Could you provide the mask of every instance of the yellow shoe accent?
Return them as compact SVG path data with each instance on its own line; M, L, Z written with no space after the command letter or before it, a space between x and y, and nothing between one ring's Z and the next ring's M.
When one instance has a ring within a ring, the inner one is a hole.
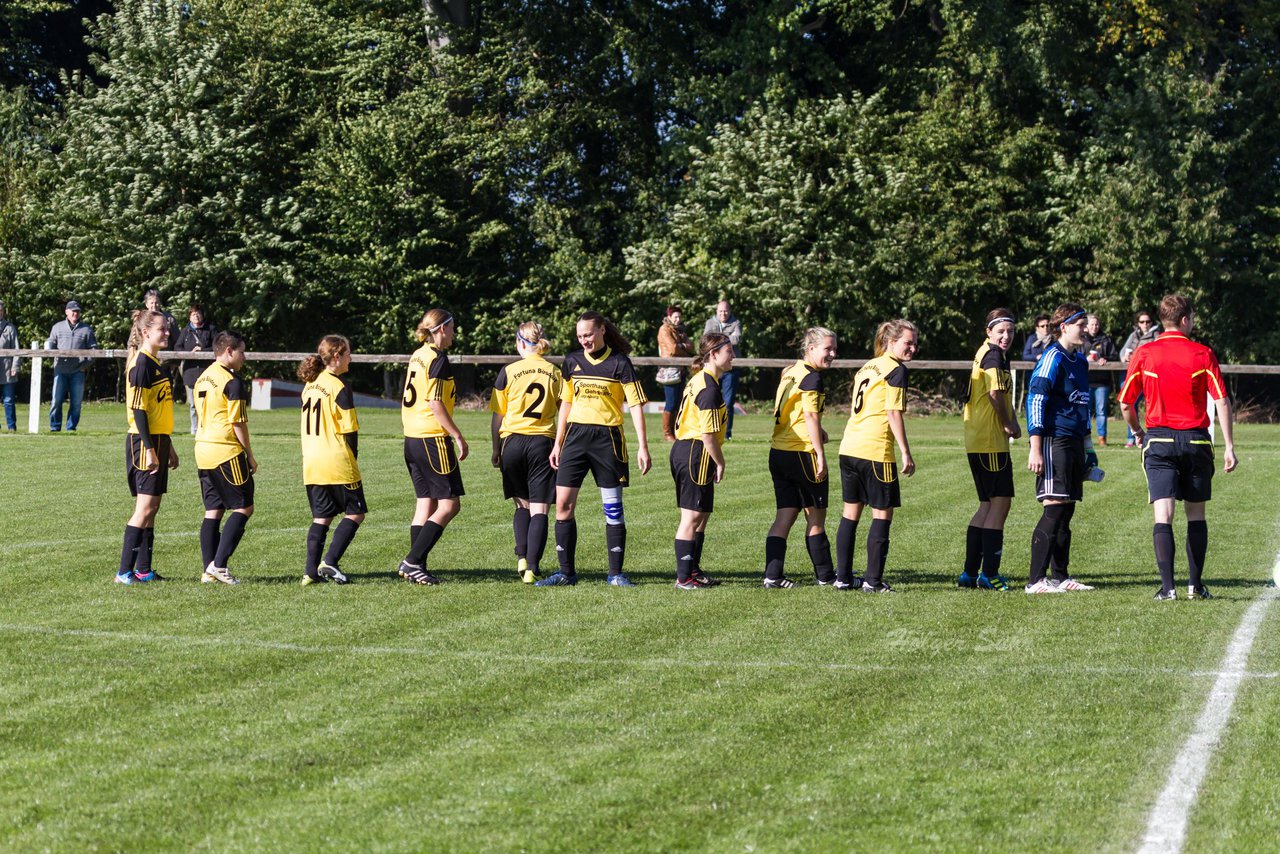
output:
M521 574L521 579L524 584L534 584L538 577L536 573L531 570L524 570Z

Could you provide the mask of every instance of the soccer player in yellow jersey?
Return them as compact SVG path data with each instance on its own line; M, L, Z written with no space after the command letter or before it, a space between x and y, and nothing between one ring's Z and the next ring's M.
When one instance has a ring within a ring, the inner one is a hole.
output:
M459 513L464 489L458 464L468 456L469 446L452 417L456 399L455 383L446 352L453 343L457 324L451 313L434 307L425 313L416 330L416 338L424 344L411 356L401 408L405 442L404 457L415 490L416 500L415 512L411 525L411 548L398 567L399 575L414 584L437 585L441 580L426 570L427 557L449 523Z
M828 436L821 423L825 405L825 390L821 374L830 367L836 356L837 342L834 332L820 326L806 330L801 349L801 359L782 373L775 398L775 424L772 436L769 463L775 494L776 516L766 538L764 588L790 588L797 585L784 574L787 536L802 510L806 518L806 545L819 584L828 585L835 580L825 528L825 519L828 500L828 472L824 449Z
M1011 376L1008 353L1013 338L1015 318L1010 310L998 307L987 314L985 328L986 340L974 356L964 411L964 435L969 464L980 503L967 528L964 567L958 581L958 587L1003 591L1010 589L1000 571L1005 524L1015 492L1008 440L1020 438L1021 431L1013 409Z
M518 574L524 583L533 584L540 576L540 562L547 543L549 506L555 501L555 473L549 462L562 391L563 380L559 368L543 358L550 346L541 324L529 320L517 327L515 347L521 359L500 369L490 398L491 420L492 464L502 472L504 497L514 500L513 527Z
M622 429L624 399L629 405L638 443L637 457L642 476L651 469L643 411L646 398L629 357L630 344L604 315L590 310L581 315L576 326L576 337L583 350L566 355L563 366L566 388L550 459L552 467L557 469L555 540L560 570L537 582L537 586L575 585L577 579L575 562L577 534L575 511L578 493L588 471L592 473L602 497L608 555L608 584L620 587L635 586L622 572L625 551L626 533L621 490L628 484L629 470L627 450Z
M916 468L905 433L904 415L907 384L906 364L917 351L917 328L906 319L880 323L875 338L875 356L855 374L850 415L840 447L843 512L837 535L837 589L860 589L865 592L891 592L891 587L882 579L889 547L889 532L894 509L900 505L900 489L893 445L895 440L902 454L902 475L911 476ZM852 560L858 523L865 503L872 506L872 524L868 534L866 573L860 584L852 574Z
M230 559L238 545L254 509L254 475L259 467L251 449L248 425L249 386L239 374L245 363L244 339L236 332L222 331L215 337L213 345L215 360L200 376L193 387L199 424L194 449L205 513L200 533L203 566L202 583L218 582L233 585L239 583L228 569ZM227 510L232 511L221 532L219 526Z
M734 351L728 336L720 333L707 333L699 342L697 354L690 368L690 377L684 389L675 424L675 440L669 456L670 467L675 484L680 520L674 541L676 560L676 588L690 591L717 584L702 571L700 564L707 524L713 509L715 485L722 480L725 468L722 446L727 424L727 408L721 392L720 379L732 366Z
M317 353L304 359L296 373L305 384L301 394L301 439L304 481L313 517L307 536L303 585L332 581L345 585L349 581L340 568L340 561L365 517L367 507L358 462L358 422L352 390L344 377L352 361L349 340L339 335L326 335L318 344ZM343 515L327 552L321 555L333 518Z
M173 405L171 380L159 361L158 354L168 344L169 330L167 320L162 312L146 310L134 312L130 338L126 393L128 424L126 439L126 472L129 488L135 499L135 508L125 528L121 560L116 577L116 583L131 584L163 580L151 567L155 518L163 496L167 490L168 470L178 468L179 459L171 440L173 425Z

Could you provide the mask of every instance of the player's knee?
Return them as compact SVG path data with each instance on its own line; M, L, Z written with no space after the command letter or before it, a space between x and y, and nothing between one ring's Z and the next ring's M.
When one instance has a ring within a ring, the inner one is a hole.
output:
M365 514L348 514L345 518L350 521L358 525L362 523L365 518Z
M254 505L249 505L242 508L237 508L234 512L241 514L248 518L252 516L254 512Z
M601 488L602 502L606 525L620 526L625 524L622 500L622 491L621 487Z

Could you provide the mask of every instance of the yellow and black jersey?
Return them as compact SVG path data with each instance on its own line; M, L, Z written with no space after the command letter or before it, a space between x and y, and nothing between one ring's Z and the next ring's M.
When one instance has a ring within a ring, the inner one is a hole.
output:
M815 447L811 441L805 417L805 413L823 413L825 409L825 392L821 372L801 359L782 373L775 399L775 424L772 435L771 448L779 450L815 452Z
M1007 353L989 342L984 342L975 355L972 365L967 398L963 411L965 444L967 453L996 453L1009 451L1009 443L1003 429L1003 422L992 404L989 394L994 391L1004 392L1005 415L1008 420L1013 420L1012 381Z
M194 447L197 469L212 469L234 458L244 451L231 426L248 422L249 385L237 373L215 361L200 376L193 387L199 424Z
M684 388L676 423L676 439L701 439L704 434L714 435L718 444L723 444L727 421L727 409L721 393L719 380L706 370L702 370L690 377Z
M422 438L445 436L449 433L440 423L428 404L432 401L439 401L443 403L447 413L452 417L456 399L455 381L446 353L430 344L424 344L411 356L402 402L402 424L405 437Z
M544 436L553 439L556 432L559 403L564 393L562 375L557 367L540 356L534 355L505 366L499 371L490 399L490 410L501 417L500 436L504 438L513 434Z
M126 370L126 390L128 433L139 434L134 415L134 409L145 412L149 433L153 435L171 435L173 431L173 410L172 387L170 377L157 359L142 351L138 351L128 359Z
M607 346L593 354L577 350L565 357L563 368L566 388L564 398L570 404L569 423L609 426L619 426L623 423L622 408L624 400L631 406L642 406L647 400L630 360L627 356L615 353Z
M305 385L301 394L301 438L304 485L321 485L354 484L360 481L361 477L355 454L346 437L357 432L359 428L352 391L345 380L326 369Z
M887 412L904 410L907 385L907 367L889 354L885 354L869 361L855 374L850 417L840 445L839 454L877 462L895 462L893 439L889 426Z

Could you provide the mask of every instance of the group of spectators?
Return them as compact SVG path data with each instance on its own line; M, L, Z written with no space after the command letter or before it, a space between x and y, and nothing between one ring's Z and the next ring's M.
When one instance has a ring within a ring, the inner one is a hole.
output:
M683 313L679 306L671 305L658 331L658 348L660 357L693 357L696 348L683 321ZM667 442L676 442L674 427L684 384L684 368L673 366L659 368L656 378L664 393L664 406L662 414L663 434ZM717 333L727 336L736 358L741 358L742 323L732 312L730 302L721 299L716 306L715 314L704 323L703 334ZM735 370L731 369L724 372L720 379L721 395L727 409L726 440L732 437L736 392L738 376Z

